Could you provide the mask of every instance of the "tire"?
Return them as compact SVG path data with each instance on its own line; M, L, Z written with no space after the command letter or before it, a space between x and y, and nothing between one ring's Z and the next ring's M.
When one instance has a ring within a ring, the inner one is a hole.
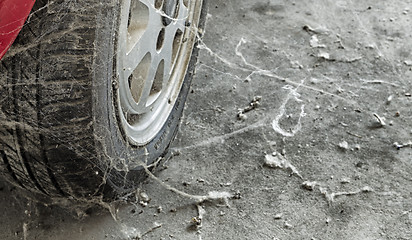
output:
M78 199L89 199L102 196L117 196L131 189L145 178L142 164L150 165L165 155L169 146L175 135L193 75L198 52L196 45L199 35L197 30L203 28L205 17L205 3L201 1L174 0L168 1L144 0L135 4L127 0L113 1L99 0L77 1L59 0L51 3L47 0L37 0L32 14L12 47L0 63L0 108L0 170L10 181L25 189L52 197L66 197ZM152 26L151 17L154 12L158 14L163 26L155 39L145 32L154 32L155 27L142 30L143 25ZM156 46L156 52L150 48L150 58L159 60L136 60L140 55L131 53L145 50L145 46ZM179 30L171 28L179 23ZM129 70L126 66L136 66ZM155 42L147 45L150 39ZM142 4L150 1L154 4Z

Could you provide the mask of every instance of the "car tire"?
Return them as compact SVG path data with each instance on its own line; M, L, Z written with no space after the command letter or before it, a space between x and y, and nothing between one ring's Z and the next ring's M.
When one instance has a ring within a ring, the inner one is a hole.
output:
M0 62L0 108L0 170L11 182L30 191L53 197L68 197L78 199L88 199L104 195L112 197L129 191L145 178L143 164L148 166L164 156L175 135L194 72L198 51L196 45L205 23L205 2L196 0L177 0L105 1L99 0L77 1L57 0L53 2L38 0L22 31L9 51ZM150 59L143 55L142 50L149 52Z

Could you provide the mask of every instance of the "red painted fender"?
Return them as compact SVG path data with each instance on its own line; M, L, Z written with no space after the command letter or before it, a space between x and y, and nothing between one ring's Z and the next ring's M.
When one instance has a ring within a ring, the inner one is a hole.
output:
M9 48L17 36L24 24L34 4L35 0L0 0L0 59L2 58Z

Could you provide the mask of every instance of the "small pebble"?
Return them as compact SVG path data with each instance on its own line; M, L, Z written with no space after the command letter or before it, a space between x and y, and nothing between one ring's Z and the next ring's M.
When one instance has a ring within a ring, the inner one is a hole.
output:
M350 183L350 179L345 177L341 179L340 183L345 184Z
M308 190L312 191L314 188L314 187L318 185L318 183L314 181L304 181L302 184L303 187Z
M275 221L276 220L282 219L283 215L282 213L278 213L280 214L276 214L274 217Z
M239 113L237 117L238 117L239 120L246 120L248 118L247 115L243 114L244 113Z
M393 95L390 95L387 99L386 104L390 105L389 104L392 102L393 98Z
M150 200L149 196L144 192L141 192L139 197L140 201L147 202L151 201Z
M293 227L293 225L289 224L291 223L285 222L284 225L284 227L288 229L292 229Z
M344 150L348 150L349 146L347 142L345 141L343 141L338 144L339 148L343 149Z

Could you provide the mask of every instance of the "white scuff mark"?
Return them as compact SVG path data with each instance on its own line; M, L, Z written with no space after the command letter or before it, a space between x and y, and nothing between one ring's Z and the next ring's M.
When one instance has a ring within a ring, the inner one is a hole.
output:
M287 159L285 159L287 158L276 152L271 153L273 154L269 154L265 155L264 164L269 167L272 168L277 168L290 170L292 173L303 179L303 178L299 172L298 172L297 168L290 163Z
M284 115L286 111L286 105L291 98L298 102L302 102L302 101L299 97L301 96L300 95L297 91L300 85L294 89L291 85L287 85L282 88L290 91L286 98L280 107L279 112L279 113L275 118L272 123L272 126L275 131L280 134L286 137L293 137L301 128L301 119L307 115L304 111L305 104L301 104L301 112L300 112L297 124L289 131L286 131L280 127L279 121ZM303 80L301 84L303 84Z

